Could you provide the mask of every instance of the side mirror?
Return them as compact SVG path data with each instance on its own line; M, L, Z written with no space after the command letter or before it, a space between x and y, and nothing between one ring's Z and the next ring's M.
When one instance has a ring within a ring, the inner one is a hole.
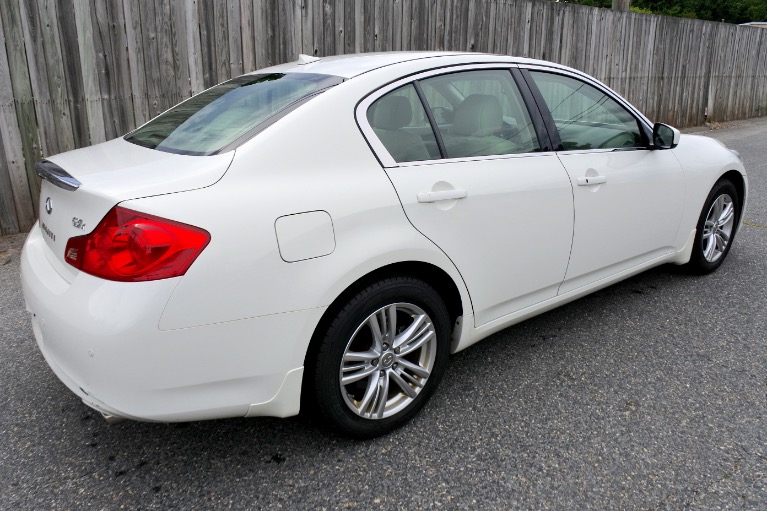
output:
M656 149L674 149L679 143L681 134L679 130L668 125L660 123L655 123L653 130L652 137L653 147Z

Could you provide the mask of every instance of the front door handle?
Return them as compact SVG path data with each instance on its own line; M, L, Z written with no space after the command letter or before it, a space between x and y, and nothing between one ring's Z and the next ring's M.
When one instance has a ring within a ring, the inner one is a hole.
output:
M590 176L586 177L579 177L576 181L578 186L585 186L601 184L606 182L606 176Z
M428 203L447 200L454 200L466 198L468 194L466 190L454 189L450 190L436 191L417 193L417 201L420 203Z

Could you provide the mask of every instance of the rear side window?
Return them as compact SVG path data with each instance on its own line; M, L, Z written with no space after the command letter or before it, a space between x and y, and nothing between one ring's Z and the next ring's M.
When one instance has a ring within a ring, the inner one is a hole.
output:
M540 147L528 112L521 95L508 70L479 70L453 73L425 79L421 82L426 100L434 115L448 158L454 158L524 153L539 151Z
M536 152L541 148L525 103L508 69L462 71L424 78L398 88L384 95L371 104L367 112L367 118L376 135L394 160L399 163L438 159L467 158Z
M369 123L380 140L395 161L399 162L418 161L436 159L440 157L439 149L425 110L413 85L408 84L378 99L372 104L367 113Z
M177 105L126 136L125 140L145 147L173 153L191 155L208 155L215 154L245 136L264 122L309 97L342 81L341 77L304 73L281 74L273 73L240 76L211 88Z

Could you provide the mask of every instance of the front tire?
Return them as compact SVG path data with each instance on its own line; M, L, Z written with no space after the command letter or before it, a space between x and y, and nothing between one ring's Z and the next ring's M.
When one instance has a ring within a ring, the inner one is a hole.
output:
M335 316L322 339L314 361L307 361L310 377L311 392L320 417L337 430L355 438L372 438L398 428L413 418L431 397L447 367L450 341L450 319L446 308L438 293L424 281L410 277L394 277L369 285L352 297Z
M723 262L730 250L740 217L740 200L735 187L728 179L722 179L715 184L707 198L698 221L695 242L690 260L686 267L690 272L696 274L706 274L715 271Z

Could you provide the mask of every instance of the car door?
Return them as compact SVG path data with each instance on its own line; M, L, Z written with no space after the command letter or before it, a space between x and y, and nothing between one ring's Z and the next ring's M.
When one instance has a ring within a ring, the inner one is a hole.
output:
M573 186L575 214L574 236L569 266L559 294L566 293L650 261L673 251L684 205L682 168L671 150L651 150L641 120L607 90L576 75L544 69L530 69L523 72L537 97L541 98L559 141L558 156L568 173Z
M363 102L358 112L360 123L381 160L411 223L450 257L463 277L471 296L476 327L555 296L565 275L572 241L573 201L569 177L555 154L544 150L519 89L508 69L476 69L449 73L431 72L409 81L395 83Z

